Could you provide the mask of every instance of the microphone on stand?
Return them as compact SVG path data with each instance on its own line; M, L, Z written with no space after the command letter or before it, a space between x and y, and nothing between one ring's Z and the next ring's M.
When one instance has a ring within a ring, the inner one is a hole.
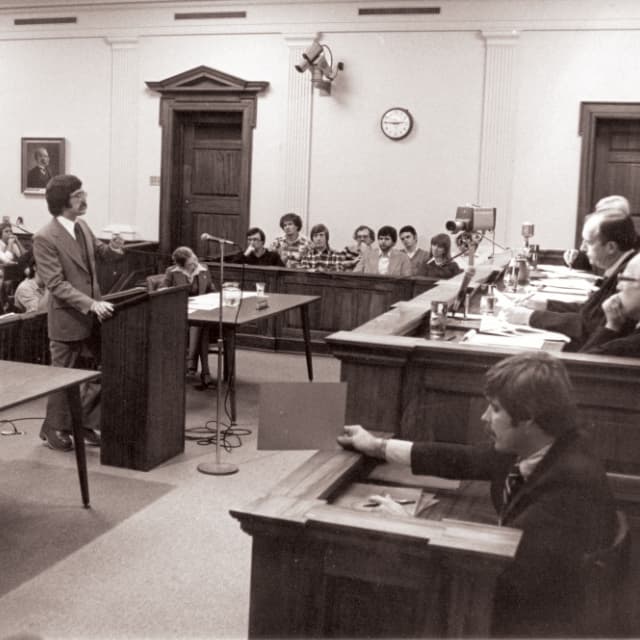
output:
M207 233L203 233L201 236L201 241L215 241L221 244L234 245L236 243L230 240L211 235Z

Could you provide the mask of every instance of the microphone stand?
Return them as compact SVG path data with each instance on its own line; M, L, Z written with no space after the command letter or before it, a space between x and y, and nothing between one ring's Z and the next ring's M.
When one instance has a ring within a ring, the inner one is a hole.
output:
M219 241L220 251L219 288L219 303L218 326L217 349L217 391L216 424L215 462L205 462L201 463L197 466L197 470L202 473L209 475L230 475L238 472L238 467L234 464L221 462L220 455L220 429L223 398L222 392L223 380L223 369L222 371L224 345L223 336L223 285L224 243Z

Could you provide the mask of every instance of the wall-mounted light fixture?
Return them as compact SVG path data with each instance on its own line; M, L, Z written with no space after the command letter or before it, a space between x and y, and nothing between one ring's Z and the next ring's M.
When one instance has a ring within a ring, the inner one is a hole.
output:
M302 55L303 59L301 63L295 65L295 69L302 74L309 69L311 72L311 81L313 86L319 89L320 95L327 96L331 94L331 84L337 76L338 72L344 70L344 65L341 61L337 63L335 69L333 67L333 57L330 48L326 45L322 45L315 39L312 44L308 47Z

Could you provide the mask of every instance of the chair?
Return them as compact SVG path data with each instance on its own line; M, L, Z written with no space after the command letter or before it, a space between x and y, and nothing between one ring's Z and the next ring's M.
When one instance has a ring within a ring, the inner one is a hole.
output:
M580 635L587 637L625 637L625 623L629 616L627 587L630 563L631 541L628 522L623 511L617 511L617 531L613 544L608 548L584 555L581 569L584 589L583 596L583 609L580 621L581 626Z

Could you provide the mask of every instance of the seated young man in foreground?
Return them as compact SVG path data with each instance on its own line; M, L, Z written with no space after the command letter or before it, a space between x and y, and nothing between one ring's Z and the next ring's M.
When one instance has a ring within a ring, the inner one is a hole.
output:
M584 554L610 546L615 536L616 518L614 501L603 469L576 428L576 411L571 397L572 390L564 364L543 351L516 355L495 364L486 374L485 392L489 405L483 415L491 442L482 446L439 443L415 443L394 439L386 440L375 437L358 425L345 425L345 433L337 439L340 444L371 456L411 466L413 473L460 479L491 481L491 496L501 525L522 529L523 535L515 560L499 578L494 605L492 635L525 637L572 636L578 634L581 609L580 567ZM393 500L379 497L386 510L402 515Z

